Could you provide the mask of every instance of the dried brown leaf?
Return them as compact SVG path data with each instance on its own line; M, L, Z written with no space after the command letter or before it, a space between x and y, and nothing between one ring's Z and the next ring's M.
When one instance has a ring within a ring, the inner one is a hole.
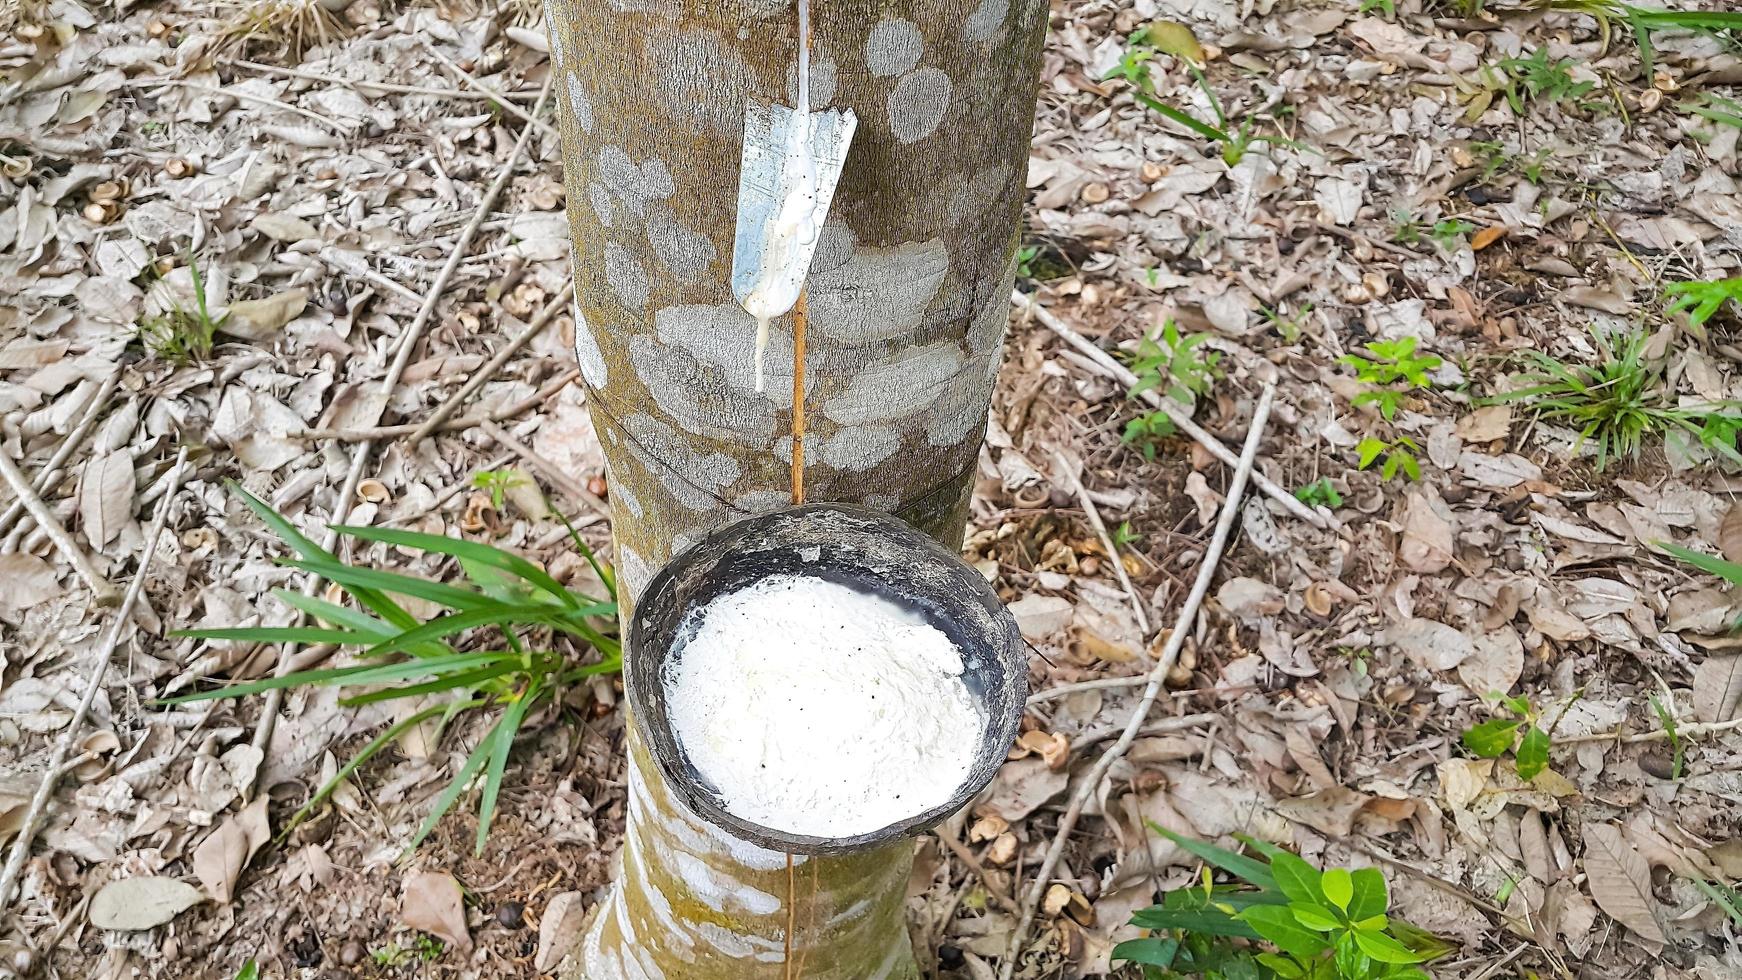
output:
M1736 563L1742 563L1742 502L1732 503L1720 527L1718 541L1720 550L1726 560Z
M193 870L210 896L220 904L231 901L235 884L254 853L271 838L266 810L267 796L261 795L249 806L225 821L196 848L192 857Z
M1450 626L1436 621L1422 618L1412 618L1388 630L1386 636L1389 642L1421 667L1435 672L1455 669L1473 654L1474 647L1469 637Z
M581 934L581 927L585 919L584 894L578 891L568 891L554 895L540 917L538 948L533 967L542 973L554 970Z
M1742 655L1713 655L1706 658L1694 671L1692 704L1697 721L1711 723L1732 720L1742 705Z
M1428 573L1444 570L1450 564L1453 557L1453 528L1450 522L1440 515L1427 491L1413 490L1409 495L1403 518L1402 538L1399 547L1399 559L1413 571Z
M86 538L94 547L101 548L116 537L131 518L134 504L135 478L131 454L123 449L95 457L87 463L81 479L78 502Z
M1646 941L1660 946L1666 943L1666 937L1652 910L1655 900L1651 897L1650 866L1625 839L1620 829L1612 825L1591 823L1584 826L1583 833L1585 843L1584 862L1589 890L1598 907Z
M149 929L168 922L182 911L201 901L203 897L197 888L173 878L148 875L115 880L104 885L91 900L89 914L91 923L103 929L130 931Z
M472 944L465 918L462 889L457 880L447 873L419 871L409 873L404 880L401 899L400 920L407 927L430 933L446 943L463 951L469 950Z
M0 582L5 582L5 587L0 589L0 617L19 614L32 607L61 595L64 590L59 584L53 567L42 559L30 554L20 552L0 556Z

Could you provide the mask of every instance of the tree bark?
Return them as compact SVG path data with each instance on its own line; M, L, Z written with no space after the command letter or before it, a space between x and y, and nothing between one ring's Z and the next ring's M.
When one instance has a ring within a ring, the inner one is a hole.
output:
M736 306L729 287L745 103L793 104L798 32L792 0L548 0L552 61L562 108L563 148L576 284L575 348L606 457L625 617L655 569L711 529L788 503L793 351L789 317L776 324L767 354L765 394L753 388L754 321ZM959 543L1006 323L1046 0L812 0L812 106L853 108L859 128L808 279L806 485L808 499L858 503L897 514L949 544ZM906 842L848 857L794 859L736 840L687 811L666 793L642 746L630 738L628 826L618 884L592 920L575 976L586 979L783 977L848 980L918 975L902 914L912 848Z

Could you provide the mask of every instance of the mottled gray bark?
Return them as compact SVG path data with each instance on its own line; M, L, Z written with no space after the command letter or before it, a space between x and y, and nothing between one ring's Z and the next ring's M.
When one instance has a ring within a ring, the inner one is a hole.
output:
M608 463L618 560L628 605L661 563L712 528L788 502L793 344L788 320L777 323L767 357L766 394L753 390L754 322L735 305L728 286L745 100L793 104L797 36L792 0L550 0L547 6L559 95L577 291L576 349ZM1046 0L812 0L812 106L853 108L859 129L808 280L806 485L809 499L854 502L893 512L950 543L958 542L1004 333ZM801 859L789 885L784 855L732 840L685 811L665 793L640 746L632 744L629 828L619 883L589 931L578 976L588 979L787 977L786 945L805 978L852 980L916 975L900 912L911 851L905 844L854 857Z

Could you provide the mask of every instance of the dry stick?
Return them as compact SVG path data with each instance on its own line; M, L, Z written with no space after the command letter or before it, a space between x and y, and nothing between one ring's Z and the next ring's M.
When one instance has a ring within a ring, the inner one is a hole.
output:
M611 511L607 503L566 473L558 466L540 455L492 422L485 421L480 423L480 428L502 447L512 451L526 462L543 473L551 481L577 502L582 503L608 518Z
M1139 381L1132 372L1106 352L1073 329L1035 300L1019 292L1012 292L1012 303L1034 316L1041 324L1089 358L1105 373L1129 387ZM1152 390L1145 390L1138 395L1150 405L1162 411L1184 432L1227 465L1238 465L1238 458L1221 441L1190 418L1175 403ZM1334 529L1336 524L1310 508L1291 493L1255 469L1252 475L1253 485L1297 517L1323 529Z
M1078 474L1061 453L1054 450L1055 465L1069 480L1093 530L1106 550L1119 582L1129 599L1142 634L1146 639L1150 632L1150 623L1144 607L1145 603L1133 585L1120 557L1119 552Z
M115 370L104 380L82 416L38 474L33 486L38 494L47 493L62 477L61 468L82 445L95 428L95 424L106 407L109 399L119 382L120 372ZM0 535L4 533L26 510L21 498L13 502L0 517Z
M410 450L439 427L459 408L462 403L496 375L508 360L548 326L562 310L574 293L572 279L532 320L527 326L498 352L459 389L431 414L429 418L408 437L406 449Z
M0 911L9 905L13 888L25 862L39 821L60 775L65 771L64 760L81 729L132 611L143 589L159 538L167 523L169 510L187 460L188 451L185 447L178 452L169 491L160 498L152 523L146 535L137 570L124 595L108 632L99 648L82 696L71 719L54 744L43 778L31 800L12 850L0 875Z
M429 44L425 47L446 67L460 78L463 82L497 102L503 110L519 118L531 127L539 129L549 136L560 136L559 130L536 118L538 110L536 106L532 114L516 105L504 95L474 77L435 48L433 44ZM544 102L541 95L539 106ZM550 83L547 79L546 89Z
M120 592L95 569L84 552L31 486L28 480L5 451L0 449L0 476L9 484L21 503L63 556L92 590L95 603L99 606L110 606L120 600Z
M495 411L486 416L469 416L444 422L438 430L445 433L459 431L476 427L486 422L503 422L513 419L557 394L580 374L578 367L571 367L525 399ZM300 440L331 440L341 442L363 442L409 435L419 428L419 424L406 424L352 428L326 428L305 430L288 434L288 438Z
M400 94L435 96L459 100L503 99L537 100L538 92L491 93L384 82L355 80L296 69L274 66L242 59L219 59L233 65L267 73L344 86L367 96L369 91L376 91Z
M1207 593L1239 513L1241 500L1253 471L1253 467L1275 395L1274 385L1266 385L1260 396L1217 523L1190 593L1186 598L1166 646L1148 676L1141 701L1131 715L1117 743L1097 761L1071 801L1057 829L1056 834L1023 901L1024 911L1008 943L1000 974L1001 980L1011 980L1019 951L1053 871L1086 804L1113 765L1126 754L1159 695L1167 674L1173 667L1186 638L1192 631L1199 607Z
M457 240L452 254L426 294L424 305L402 336L398 352L380 388L383 406L397 386L422 331L431 318L445 288L464 256L476 234L511 179L514 171L530 140L532 126L522 130L501 171L486 191L470 221ZM331 525L323 536L322 547L329 552L337 545L339 534L332 528L345 522L374 443L373 437L358 441L347 476L331 515ZM264 752L271 738L284 695L284 688L269 689L251 745ZM295 658L296 644L287 644L274 671L275 676L282 676L289 671ZM301 591L305 597L313 597L323 580L321 576L310 573ZM534 112L542 111L552 91L552 79L547 79ZM300 625L307 620L307 614L299 614L292 625ZM254 787L251 783L243 795L252 800Z
M178 79L149 77L123 83L130 87L177 86L212 95L259 103L303 116L330 128L343 135L347 132L341 123L308 109L272 98L253 94L244 90L231 90Z
M1145 675L1105 678L1064 684L1033 693L1028 698L1026 704L1031 707L1047 701L1060 699L1076 693L1094 690L1129 688L1143 686L1148 679ZM1237 693L1255 689L1255 685L1230 685L1225 687L1197 688L1169 692L1169 697L1176 698L1192 697L1201 694L1224 694Z
M1660 728L1642 733L1626 734L1621 730L1617 730L1555 739L1554 744L1559 745L1590 742L1617 740L1624 743L1634 743L1684 737L1691 738L1734 730L1742 727L1742 717L1722 722L1677 725L1675 729Z
M971 850L951 833L940 827L935 833L939 840L978 877L990 898L1000 907L1014 915L1018 910L1014 900L994 887L987 868Z

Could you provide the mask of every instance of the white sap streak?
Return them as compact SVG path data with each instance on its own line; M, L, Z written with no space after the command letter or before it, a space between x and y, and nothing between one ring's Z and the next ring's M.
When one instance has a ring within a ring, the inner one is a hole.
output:
M770 915L781 909L781 900L775 896L743 884L717 873L702 860L679 851L674 851L670 856L680 878L698 900L717 911L740 911L755 915Z
M809 72L809 0L798 0L799 38L796 111L787 132L787 143L780 171L783 185L780 202L760 256L761 263L755 284L744 298L743 306L758 322L755 362L755 391L764 392L763 362L771 321L794 308L806 274L802 262L819 235L816 214L818 182L816 164L811 148L812 122L810 113Z

